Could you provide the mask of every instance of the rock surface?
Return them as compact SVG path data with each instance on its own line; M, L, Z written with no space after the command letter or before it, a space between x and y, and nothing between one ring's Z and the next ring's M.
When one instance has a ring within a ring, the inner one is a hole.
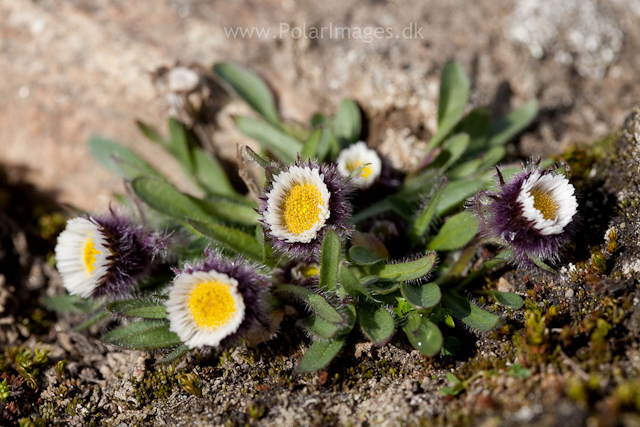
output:
M133 121L139 118L164 130L166 111L150 76L160 66L197 63L207 67L218 61L232 61L248 65L263 75L278 93L283 117L305 123L315 111L334 112L340 100L350 96L358 101L368 118L368 143L410 147L427 139L435 129L439 75L443 64L454 57L463 62L472 80L472 105L488 105L497 116L534 98L542 105L537 127L524 135L517 152L524 156L563 152L569 143L593 141L621 123L626 113L640 97L637 75L640 64L640 23L638 0L572 1L501 0L485 4L443 0L408 5L392 1L358 3L338 1L323 2L276 0L256 3L208 2L197 0L170 0L147 3L78 0L74 2L2 0L0 4L0 69L4 70L0 85L0 162L26 170L27 178L43 189L58 193L61 200L88 210L106 209L112 190L121 189L119 180L98 167L87 151L88 137L100 133L135 148L161 170L173 176L180 176L161 149L143 140ZM250 142L233 128L228 115L244 110L234 102L223 109L214 139L224 157L234 159L236 143ZM315 39L311 27L349 27L351 39L340 33ZM226 36L235 28L270 30L268 37ZM374 27L390 28L392 38L368 39L365 30Z

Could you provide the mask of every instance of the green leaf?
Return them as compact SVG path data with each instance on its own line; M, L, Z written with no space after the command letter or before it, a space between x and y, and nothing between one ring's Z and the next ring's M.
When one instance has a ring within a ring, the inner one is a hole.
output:
M518 309L522 308L524 304L524 300L518 295L514 293L508 292L493 291L487 291L487 293L495 298L498 303L507 308L512 309Z
M453 316L461 320L470 327L483 331L488 331L494 328L499 323L499 317L496 316L478 307L466 299L450 291L444 291L442 298L443 305L452 310Z
M151 141L160 145L166 148L169 142L162 137L157 131L157 130L139 120L136 120L136 123L141 132Z
M451 356L455 354L455 350L461 346L461 342L456 338L451 336L446 336L448 337L445 337L443 342L443 346L441 350L441 354L444 356Z
M92 137L89 142L89 147L92 155L108 170L122 178L131 179L139 176L150 175L161 177L161 174L129 148L125 147L118 143L110 140L99 137Z
M329 339L334 337L341 331L341 327L339 325L327 321L321 317L313 315L305 318L299 323L305 328L315 336L319 338L325 339Z
M167 363L177 359L185 354L190 350L187 346L183 344L177 347L168 354L161 359L159 363Z
M340 282L343 287L348 294L353 297L358 298L371 298L367 290L355 276L353 273L345 263L343 263L340 269L339 274Z
M276 126L280 126L280 120L273 94L264 81L257 75L253 72L245 68L229 63L216 63L213 68L214 73L230 85L239 96L270 123Z
M479 170L483 162L481 158L476 158L460 164L453 168L449 171L448 176L450 179L455 180L469 177L475 173Z
M333 131L332 121L324 115L315 113L311 120L311 123L314 128L320 126L324 128L324 134L326 137L321 140L318 146L316 155L319 161L323 161L331 152L335 158L340 150L340 145Z
M485 183L480 180L474 179L472 180L450 181L445 186L443 194L439 202L437 210L437 215L442 215L450 210L458 207L471 196L475 194L485 186Z
M428 253L416 260L402 263L379 265L370 267L370 274L376 275L380 277L380 280L387 281L409 281L421 278L428 274L432 269L436 261L436 253Z
M317 157L318 149L323 138L325 139L328 138L328 134L322 127L313 131L313 132L308 139L304 144L300 153L303 160L311 159Z
M443 339L440 329L428 319L427 316L414 311L407 314L407 321L403 327L404 331L412 345L425 356L433 356L439 352L442 347Z
M488 145L490 146L503 145L510 139L529 125L535 118L538 112L538 103L534 100L530 100L518 109L511 112L499 120L490 127Z
M541 259L537 257L531 257L531 258L535 265L544 270L554 275L558 276L559 274L556 270L547 264Z
M482 162L479 169L481 170L493 167L501 161L506 155L506 148L503 146L497 146L490 148L488 152L481 158Z
M169 325L166 321L148 320L142 320L111 332L102 337L102 341L107 344L110 344L129 349L137 350L165 348L174 346L182 343L179 337L173 332L169 331Z
M390 341L395 331L395 321L392 315L386 310L383 307L371 304L368 304L359 306L358 317L361 329L368 339L378 345L384 345Z
M522 367L519 363L514 363L516 364L511 365L507 371L507 374L518 378L524 379L528 379L531 375L531 370L527 368Z
M308 304L313 309L316 314L325 320L335 324L343 324L345 320L344 316L339 312L321 295L306 288L287 284L277 285L277 290L290 293L298 297Z
M344 99L340 105L333 121L333 126L336 138L344 143L349 144L358 141L361 131L361 115L360 110L355 101L348 99Z
M187 133L184 124L173 117L169 119L169 128L171 136L171 148L169 150L179 162L185 171L189 174L193 174L194 168L194 161L191 152Z
M417 215L411 224L408 233L413 243L418 242L426 233L430 226L434 217L435 217L440 199L444 193L445 187L444 185L437 190Z
M201 186L211 193L221 195L238 196L222 166L216 158L210 155L201 149L195 148L192 152L194 160L194 175Z
M467 150L464 156L466 158L472 153L484 148L486 142L491 120L491 112L488 108L480 107L472 110L457 124L453 132L458 133L467 133L470 137L470 142Z
M328 230L323 239L321 257L321 261L319 279L319 289L323 291L335 291L338 279L338 273L340 265L340 240L337 234L332 230Z
M359 245L354 245L349 250L349 257L355 264L368 266L369 265L374 265L385 260L368 249L364 247Z
M259 262L263 262L263 249L254 237L237 229L232 228L209 222L205 222L189 220L189 223L199 232L213 239L228 249L246 257L251 260Z
M438 130L427 145L426 153L440 144L456 125L462 116L468 100L470 86L470 82L461 63L454 61L449 61L443 69L441 78L438 117Z
M300 141L305 141L309 139L311 132L300 124L294 121L289 121L282 123L282 130L291 136Z
M250 226L256 226L259 216L255 209L257 205L248 200L237 201L223 196L212 196L207 200L203 200L192 197L192 200L200 206L204 211L210 215L209 221L214 219L218 222L228 223L229 222L241 225Z
M401 281L388 281L386 282L378 282L368 285L368 288L371 293L382 295L386 295L394 292L399 289Z
M146 298L144 299L135 299L114 301L107 305L107 310L115 314L132 317L136 317L154 319L164 319L167 315L166 308L162 300L160 300L153 298Z
M435 283L429 283L422 285L411 285L403 282L400 287L403 297L413 306L418 309L428 309L434 307L440 302L442 295L439 286Z
M82 314L90 312L96 307L96 303L94 301L75 295L62 295L58 296L49 296L40 298L40 303L49 309L60 312L63 312L75 314Z
M73 332L79 332L89 328L90 327L110 315L110 314L107 310L103 308L90 318L79 325L73 328Z
M484 262L484 268L489 269L496 267L506 262L513 257L514 253L510 250L504 250L495 256L495 257L488 260Z
M477 232L479 226L478 221L472 213L464 211L449 218L444 224L436 236L428 243L428 250L437 250L441 251L458 249L464 246L473 239Z
M327 366L339 352L346 340L346 336L325 340L317 340L311 345L300 361L297 367L297 372L311 372L320 370Z
M183 221L189 218L205 221L211 221L210 217L192 197L182 193L177 190L166 181L151 177L139 177L133 180L132 185L134 192L141 200L154 209L170 217Z
M257 140L264 148L270 151L283 162L287 164L293 163L297 158L297 154L303 148L299 141L272 125L262 121L247 117L236 117L235 122L240 131L246 135Z
M464 133L454 135L443 143L442 150L440 154L433 163L429 165L429 167L438 168L445 171L463 155L469 144L469 135Z
M387 197L391 205L391 209L406 221L410 221L415 212L415 206L410 202L411 198L405 199L402 194L398 195L394 195Z

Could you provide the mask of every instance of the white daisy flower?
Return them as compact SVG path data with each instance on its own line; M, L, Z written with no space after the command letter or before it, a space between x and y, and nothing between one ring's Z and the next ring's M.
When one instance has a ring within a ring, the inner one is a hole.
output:
M325 224L330 215L329 204L331 195L324 180L324 175L320 173L319 169L306 166L291 166L285 171L273 177L272 188L266 196L266 210L264 214L264 220L270 227L271 234L276 238L291 243L307 243L314 239Z
M238 281L225 274L214 271L196 271L189 273L183 272L175 280L169 294L169 298L166 304L167 310L167 317L170 322L170 330L176 333L188 348L207 346L218 347L222 340L237 332L245 318L245 303L242 295L238 288Z
M377 180L381 173L382 162L376 151L368 148L365 142L360 141L341 151L336 161L339 173L346 178L353 172L363 165L365 165L358 175L351 180L358 188L364 189L368 188Z
M107 239L100 225L93 219L75 218L68 221L66 229L60 234L55 250L57 267L62 277L64 286L70 294L86 297L92 296L95 290L99 287L106 276L111 264L109 258L112 254L107 246Z
M523 182L517 201L521 204L523 217L527 219L538 232L543 235L553 235L562 233L565 227L570 223L577 212L578 204L574 194L575 190L564 175L542 174L536 170Z

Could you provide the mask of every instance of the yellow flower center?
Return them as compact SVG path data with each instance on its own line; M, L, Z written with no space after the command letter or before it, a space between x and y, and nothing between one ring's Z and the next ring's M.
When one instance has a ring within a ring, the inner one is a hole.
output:
M541 212L545 220L552 220L556 218L559 207L555 201L549 193L534 189L529 191L534 199L534 208Z
M103 253L99 251L94 247L94 243L92 238L87 238L84 246L83 253L83 258L85 265L86 270L89 274L93 273L96 267L94 265L97 260L96 255Z
M300 275L301 273L303 277L307 278L319 275L320 271L319 267L316 265L308 265L306 266L301 266L299 269Z
M233 317L236 312L236 304L233 296L231 292L231 287L226 283L218 281L212 281L210 282L203 282L199 284L194 288L189 297L188 307L194 320L199 327L210 329L216 329L226 324Z
M346 169L351 173L358 169L364 163L361 161L349 161L348 163L347 161ZM364 178L368 178L372 171L370 165L367 165L363 167L363 168L359 173L358 175L362 176Z
M308 184L299 184L293 187L285 197L283 209L283 218L284 226L292 233L299 235L313 227L320 219L319 215L321 211L321 207L324 206L320 190L315 185Z

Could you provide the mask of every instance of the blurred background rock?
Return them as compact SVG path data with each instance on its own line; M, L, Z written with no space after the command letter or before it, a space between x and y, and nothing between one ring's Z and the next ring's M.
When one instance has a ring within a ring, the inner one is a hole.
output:
M428 139L436 127L437 97L441 67L451 58L462 60L472 80L472 106L488 105L497 116L535 97L540 103L541 111L536 125L523 135L513 154L525 156L560 153L570 144L594 141L622 124L625 115L640 98L640 0L498 0L490 2L455 0L433 0L421 2L328 0L323 2L283 0L247 1L158 0L151 2L92 0L54 1L0 0L0 162L26 170L26 178L38 187L58 194L62 201L90 210L106 208L112 191L121 188L120 180L99 167L87 150L89 136L100 133L135 149L166 174L178 173L162 151L142 137L133 121L138 118L165 131L167 104L155 78L160 67L199 64L208 70L215 61L230 61L248 65L265 77L278 95L283 117L305 123L315 111L333 112L342 98L350 97L359 102L367 118L365 134L373 146L412 146ZM246 112L240 102L225 103L217 119L213 141L222 156L233 159L236 143L249 141L234 129L229 115ZM331 26L351 28L390 27L398 37L379 39L311 38L311 27ZM235 27L270 29L268 37L227 36ZM414 38L403 38L402 30L414 24Z

